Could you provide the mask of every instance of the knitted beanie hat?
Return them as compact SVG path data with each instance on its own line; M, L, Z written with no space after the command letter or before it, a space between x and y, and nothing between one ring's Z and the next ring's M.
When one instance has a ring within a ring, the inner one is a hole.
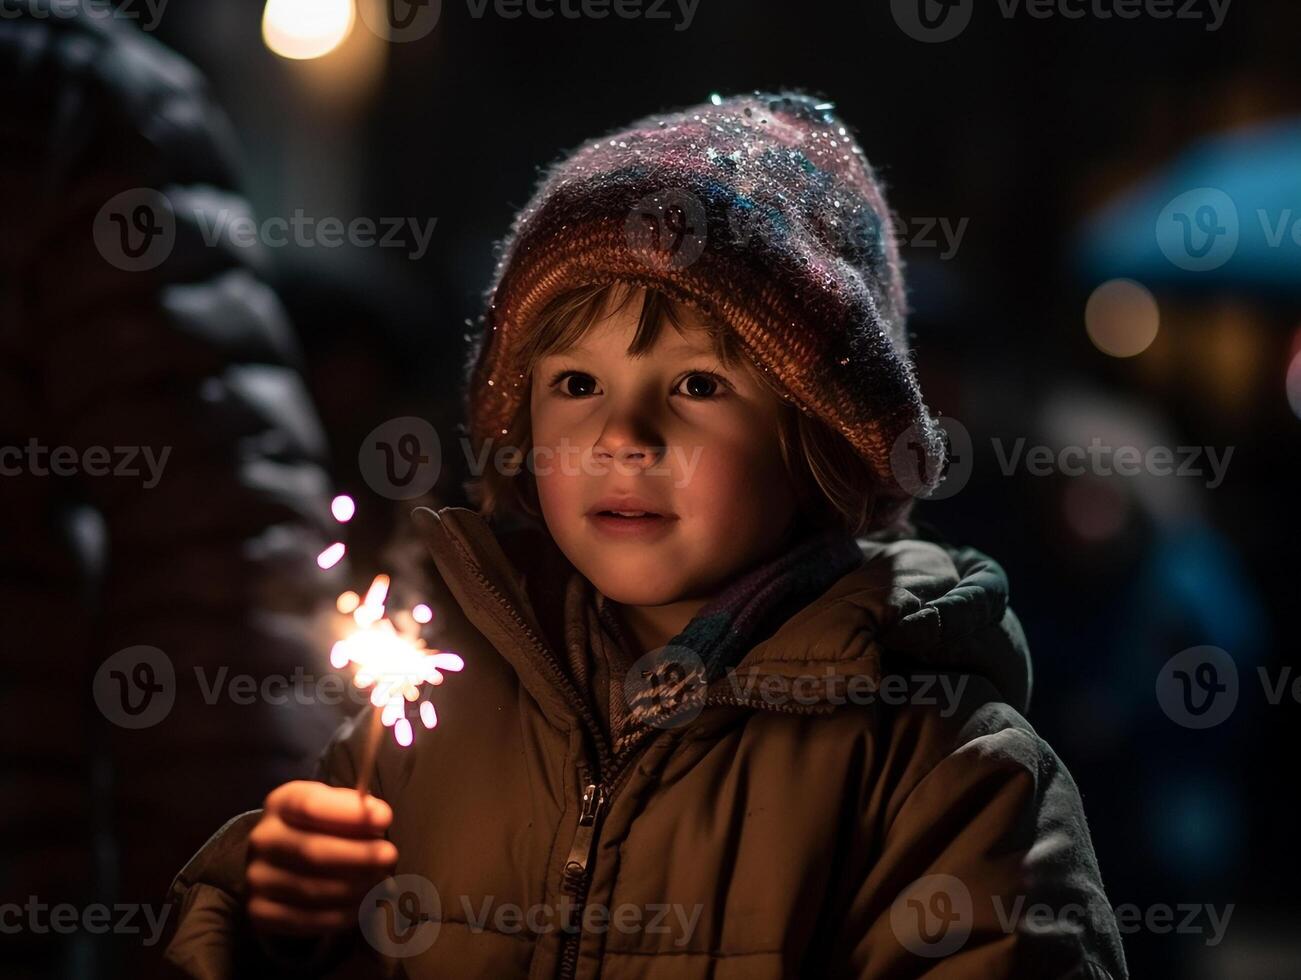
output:
M580 147L548 169L500 248L480 332L470 351L467 415L475 450L506 431L530 388L525 366L517 362L521 340L549 301L578 286L621 282L655 287L734 331L742 349L787 399L841 433L868 464L878 487L872 527L885 526L907 512L912 499L937 486L946 455L942 435L922 400L905 333L906 304L899 257L882 188L857 142L827 102L796 92L754 93L651 116Z

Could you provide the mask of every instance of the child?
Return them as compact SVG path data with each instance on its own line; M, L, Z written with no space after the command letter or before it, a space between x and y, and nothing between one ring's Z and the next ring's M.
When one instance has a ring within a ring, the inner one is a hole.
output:
M904 290L885 203L870 166L830 105L797 93L753 94L646 119L584 147L554 166L517 222L500 260L469 382L469 425L476 456L492 463L475 487L477 509L418 510L415 519L439 572L435 645L462 653L467 667L436 692L440 726L407 750L385 744L365 807L352 788L367 718L346 726L323 755L318 782L288 783L221 831L176 879L179 925L166 954L172 970L196 978L277 975L533 978L1022 977L1124 978L1126 969L1074 782L1022 716L1029 699L1029 661L1001 568L985 555L918 538L908 507L939 482L945 446L922 400L906 347Z

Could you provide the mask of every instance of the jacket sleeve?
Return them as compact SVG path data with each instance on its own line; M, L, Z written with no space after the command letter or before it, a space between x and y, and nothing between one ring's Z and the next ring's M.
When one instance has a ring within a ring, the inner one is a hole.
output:
M891 738L905 755L940 760L902 778L881 819L859 829L865 860L857 865L859 878L846 887L846 912L838 927L836 974L870 980L965 978L1024 978L1030 980L1123 980L1128 976L1115 917L1104 892L1078 790L1060 759L1019 714L1004 704L987 701L955 726L917 709L906 709Z
M287 940L262 941L251 931L244 913L244 878L249 836L263 813L260 809L240 814L221 827L175 877L167 900L174 920L163 955L162 977L168 980L236 980L252 976L321 977L342 980L385 976L383 962L372 954L355 930L330 940L314 941ZM319 758L313 778L331 785L350 786L354 780L356 740L360 738L371 709L345 722Z

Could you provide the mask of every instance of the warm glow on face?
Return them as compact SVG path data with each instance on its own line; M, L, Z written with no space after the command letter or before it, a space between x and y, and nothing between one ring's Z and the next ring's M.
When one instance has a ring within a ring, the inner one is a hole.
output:
M633 606L656 606L709 595L743 569L771 554L789 527L797 509L779 444L780 403L754 372L723 364L709 339L704 315L685 305L680 311L682 332L666 323L642 357L628 354L641 311L641 297L635 297L619 311L609 307L576 346L544 356L532 372L530 413L538 495L548 531L569 560L609 599ZM614 534L600 524L598 505L612 497L641 497L644 510L672 516L647 535Z
M352 30L355 18L354 0L267 0L262 23L263 37L268 48L281 57L296 60L314 59L327 54L342 44Z

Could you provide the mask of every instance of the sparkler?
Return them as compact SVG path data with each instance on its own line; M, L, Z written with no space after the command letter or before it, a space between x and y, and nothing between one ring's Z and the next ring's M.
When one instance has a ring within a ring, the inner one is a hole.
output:
M334 644L330 657L331 666L341 670L353 664L355 671L353 684L360 689L370 689L369 700L374 708L355 787L361 795L367 793L384 727L392 728L396 743L406 748L414 741L414 729L407 715L407 706L418 704L418 715L423 728L432 729L437 725L437 714L432 702L422 698L422 687L442 685L445 671L458 672L465 666L461 657L453 652L427 648L419 633L419 624L431 621L433 612L424 604L417 605L410 615L399 616L397 623L386 615L391 577L383 573L375 576L363 599L354 592L343 592L335 603L340 613L350 614L353 622L350 632ZM332 567L342 558L345 547L336 542L317 559L322 568ZM336 498L333 514L342 522L352 517L352 508L338 503L349 498Z

